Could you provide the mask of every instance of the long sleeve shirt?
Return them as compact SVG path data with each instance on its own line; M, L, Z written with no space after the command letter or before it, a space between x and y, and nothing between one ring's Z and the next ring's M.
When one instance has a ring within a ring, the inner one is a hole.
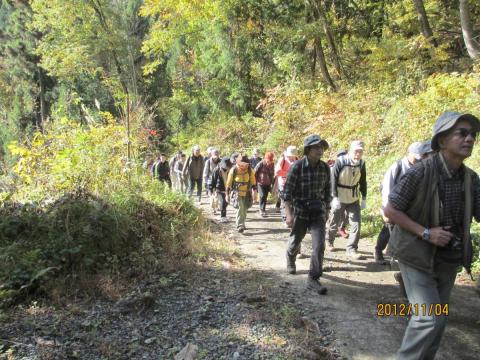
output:
M292 202L294 209L294 215L304 219L311 219L313 215L308 212L308 201L315 200L322 200L325 204L325 211L328 207L332 199L330 188L330 168L325 162L319 161L314 165L309 163L307 156L295 162L289 169L284 189L281 196L284 201ZM324 214L319 213L318 216L323 216Z
M391 192L396 184L399 180L406 172L412 166L408 161L407 157L405 157L391 165L384 175L381 185L382 205L382 210L387 205L388 201L388 197Z

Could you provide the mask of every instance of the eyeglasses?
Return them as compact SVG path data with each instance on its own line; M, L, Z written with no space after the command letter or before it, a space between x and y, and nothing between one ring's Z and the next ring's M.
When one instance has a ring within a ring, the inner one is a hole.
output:
M463 138L465 138L469 135L475 140L477 136L477 131L467 129L463 128L460 128L453 131L453 134L458 135Z

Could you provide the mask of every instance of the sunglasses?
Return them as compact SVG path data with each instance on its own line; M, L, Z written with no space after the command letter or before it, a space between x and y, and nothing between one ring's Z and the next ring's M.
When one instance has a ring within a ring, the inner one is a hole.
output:
M476 139L477 135L477 131L473 130L469 130L464 128L460 128L453 131L453 134L458 135L463 138L465 138L469 135L474 139Z

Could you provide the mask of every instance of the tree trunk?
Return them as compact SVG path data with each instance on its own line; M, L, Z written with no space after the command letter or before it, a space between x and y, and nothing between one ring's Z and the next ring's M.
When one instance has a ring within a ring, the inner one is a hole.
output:
M338 91L337 90L336 86L331 77L329 73L325 58L323 47L321 41L321 39L318 35L315 39L315 52L319 61L319 64L322 75L325 82L331 87L334 92Z
M38 66L37 67L39 83L40 90L39 97L40 112L39 121L37 121L37 127L38 129L42 129L45 121L46 115L45 93L45 75L43 69Z
M417 13L424 37L431 42L431 43L434 47L438 47L438 43L434 37L433 32L430 26L426 12L423 0L413 0Z
M475 39L473 28L470 17L470 12L468 2L468 0L459 0L460 11L460 15L461 25L464 41L469 55L474 61L480 59L480 45L479 41Z
M313 80L315 78L316 70L316 62L317 58L316 49L314 45L314 48L312 52L312 57L311 70L311 74Z
M335 69L338 75L341 76L343 73L340 57L338 53L336 44L328 22L324 7L324 0L312 0L316 9L326 36L327 42L330 48L332 54L332 58Z

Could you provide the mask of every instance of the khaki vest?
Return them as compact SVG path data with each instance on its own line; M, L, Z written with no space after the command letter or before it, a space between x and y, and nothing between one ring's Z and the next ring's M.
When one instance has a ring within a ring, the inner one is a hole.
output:
M350 204L360 199L359 183L361 176L361 169L364 163L361 160L358 165L350 165L348 164L344 165L339 174L337 184L337 194L340 202L346 204Z
M426 228L436 227L440 225L440 201L438 187L438 183L440 174L434 160L438 155L423 161L418 165L424 167L424 178L418 187L416 197L409 209L405 212L410 218ZM395 225L389 241L390 250L393 256L400 261L420 270L430 273L434 273L434 265L436 250L436 246L420 238L414 234L404 229L398 225ZM473 208L472 195L473 197L472 178L475 173L465 166L464 182L465 192L464 233L463 246L464 250L462 263L468 273L470 273L473 253L470 233L470 229L472 218Z

